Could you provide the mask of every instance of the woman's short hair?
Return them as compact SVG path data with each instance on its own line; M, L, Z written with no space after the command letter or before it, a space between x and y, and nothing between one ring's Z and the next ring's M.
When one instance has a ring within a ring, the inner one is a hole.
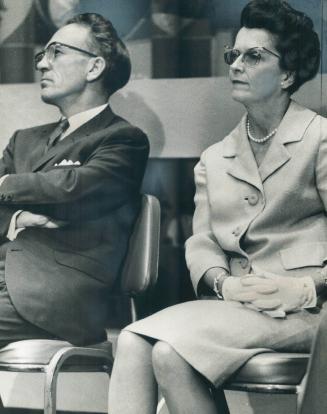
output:
M103 17L102 15L94 13L82 13L70 19L66 22L66 25L74 23L85 26L90 29L91 37L91 45L96 51L101 56L105 59L106 65L103 76L104 87L109 91L110 95L126 85L129 80L131 73L131 63L129 53L125 45L118 35L111 22Z
M320 60L320 43L318 35L314 30L312 20L305 14L291 7L286 1L280 0L252 0L244 8L241 15L241 27L264 29L271 33L275 40L275 47L281 56L280 61L280 66L282 70L293 72L295 75L295 81L288 89L291 94L298 90L301 85L315 76L318 72Z

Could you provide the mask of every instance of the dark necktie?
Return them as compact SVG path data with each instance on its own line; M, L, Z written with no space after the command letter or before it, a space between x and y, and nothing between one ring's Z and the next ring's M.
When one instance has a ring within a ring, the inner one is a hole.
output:
M57 143L57 142L63 133L68 129L69 125L69 121L65 118L61 120L60 121L54 130L51 134L48 140L48 142L46 148L46 152Z

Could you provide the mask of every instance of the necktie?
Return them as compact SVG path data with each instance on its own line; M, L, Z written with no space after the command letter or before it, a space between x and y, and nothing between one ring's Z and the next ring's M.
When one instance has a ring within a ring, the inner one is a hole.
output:
M46 147L46 151L47 151L53 146L56 144L62 134L68 129L69 125L69 121L65 118L61 120L60 121L54 130L51 134L48 140L47 146Z

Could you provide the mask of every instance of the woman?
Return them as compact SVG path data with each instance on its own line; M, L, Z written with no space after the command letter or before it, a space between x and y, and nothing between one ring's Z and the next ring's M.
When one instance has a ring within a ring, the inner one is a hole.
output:
M209 291L216 293L215 300L192 301L171 307L127 327L120 336L110 388L110 414L155 413L157 382L171 413L198 413L209 414L217 412L209 386L219 387L236 370L252 356L267 349L295 351L308 351L321 313L316 305L325 288L327 248L327 121L289 98L302 84L317 74L320 57L320 44L310 19L281 0L253 0L242 10L241 25L233 48L226 48L225 61L229 64L233 98L245 106L246 114L237 127L223 140L204 151L195 169L196 193L195 197L194 234L186 243L186 257L195 291L199 296ZM221 404L219 413L224 412Z

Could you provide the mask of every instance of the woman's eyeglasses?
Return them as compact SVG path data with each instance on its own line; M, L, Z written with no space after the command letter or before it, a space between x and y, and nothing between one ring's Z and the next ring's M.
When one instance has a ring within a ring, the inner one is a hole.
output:
M89 55L91 57L97 57L97 55L83 49L73 46L69 45L59 42L54 42L47 46L48 47L42 51L36 54L34 58L35 67L37 70L37 65L41 62L44 57L46 56L49 63L52 64L59 53L62 53L62 48L66 48L82 53Z
M251 67L255 66L261 61L262 54L267 53L279 58L281 56L277 54L264 47L254 47L247 50L243 53L239 50L230 47L225 45L224 58L226 64L231 65L235 62L238 57L242 55L242 62Z

